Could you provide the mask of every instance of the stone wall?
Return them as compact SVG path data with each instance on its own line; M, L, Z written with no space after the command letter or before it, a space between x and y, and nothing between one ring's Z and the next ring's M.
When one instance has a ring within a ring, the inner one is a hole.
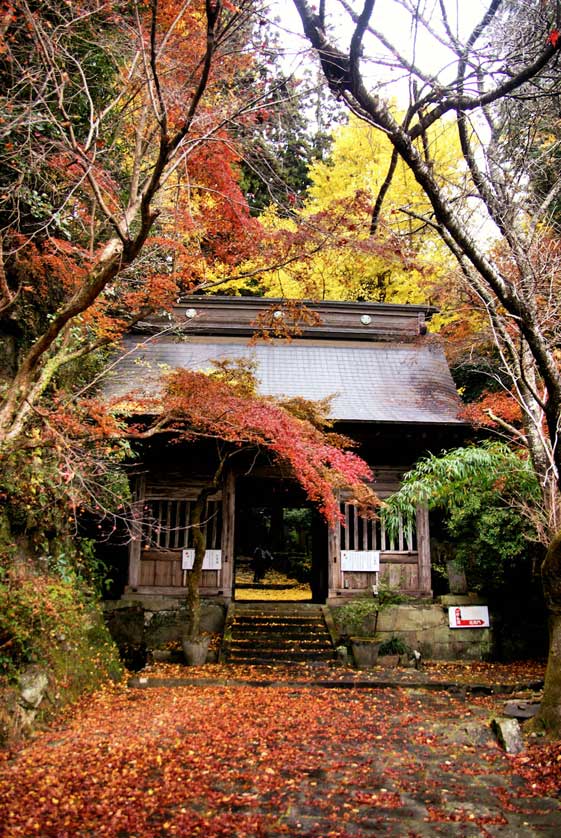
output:
M482 603L469 596L449 595L436 604L422 603L391 605L382 609L378 616L376 635L382 641L398 636L412 649L418 650L425 659L455 660L479 660L489 657L492 647L492 628L449 629L448 606ZM150 654L159 655L179 640L188 620L188 615L182 602L168 597L146 597L135 600L126 599L104 603L106 623L126 665L131 669L141 669ZM226 608L223 604L207 600L202 603L202 631L220 635L224 629ZM370 631L366 625L363 634L368 635Z
M401 637L410 647L419 650L425 659L463 659L478 660L488 657L491 651L491 628L450 629L448 618L448 608L440 605L413 606L403 605L395 605L382 612L379 617L378 633L383 641L397 635Z
M382 642L398 636L411 648L418 650L425 659L454 660L481 660L489 657L492 650L492 628L451 629L449 625L448 610L449 606L482 604L479 600L469 597L451 595L441 598L441 602L433 604L403 604L387 606L379 612L376 631L376 635Z
M183 601L169 597L146 596L137 598L107 601L103 604L106 623L124 661L129 669L137 670L143 667L149 655L158 652L164 654L167 648L178 642L188 625L189 617ZM201 609L201 631L211 634L219 634L223 632L227 606L213 601L203 601Z

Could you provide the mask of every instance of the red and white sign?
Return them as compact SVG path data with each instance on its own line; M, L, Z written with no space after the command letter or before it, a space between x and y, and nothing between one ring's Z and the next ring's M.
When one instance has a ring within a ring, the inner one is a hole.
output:
M490 626L488 606L453 606L449 608L449 628L482 628Z

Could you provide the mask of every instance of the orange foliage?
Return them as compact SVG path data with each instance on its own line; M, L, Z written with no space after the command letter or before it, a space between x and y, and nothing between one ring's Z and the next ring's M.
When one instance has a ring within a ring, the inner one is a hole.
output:
M240 158L233 145L233 140L223 130L215 135L212 143L202 143L189 155L185 168L186 180L183 191L179 193L174 213L174 223L181 227L185 218L187 229L194 228L205 259L210 263L219 262L229 265L234 265L254 256L264 235L263 227L258 220L250 215L249 207L238 183L238 173L235 167Z
M511 393L503 390L497 392L488 392L476 402L463 406L463 417L475 425L481 427L498 428L499 424L493 416L516 428L520 428L522 423L522 414L519 403Z
M164 107L168 140L183 127L201 77L207 43L206 3L202 0L187 4L176 0L163 0L143 7L140 18L127 18L127 7L109 2L95 12L110 25L113 39L120 33L130 46L130 67L123 63L114 94L125 94L119 123L101 121L94 141L79 138L83 129L64 121L70 133L56 141L35 129L29 141L38 145L47 191L28 200L40 202L34 212L48 213L51 201L53 215L63 195L59 218L52 217L38 236L8 231L3 251L13 250L18 284L50 314L86 285L98 268L109 240L116 235L115 224L125 231L131 222L123 216L127 205L136 201L134 177L142 182L157 156L160 135L154 105L154 77L149 62L133 58L136 48L143 44L148 57L152 34L151 10L156 9L154 36L157 52L155 64L159 94ZM122 260L127 273L120 273L80 314L79 329L85 339L116 341L137 317L168 308L180 294L194 291L218 265L223 272L256 254L264 233L259 221L252 217L238 182L240 154L233 131L225 127L231 114L240 111L238 121L253 121L252 107L244 116L245 103L254 95L240 82L255 58L244 47L244 33L235 29L232 42L212 62L209 79L189 126L185 142L178 147L154 204L154 224L143 244L139 268ZM218 33L229 26L227 15L236 13L234 5L226 3ZM37 12L38 23L51 27ZM73 83L80 90L79 76Z
M62 294L71 294L79 287L87 273L92 260L84 249L63 239L52 237L45 241L34 240L20 234L11 237L15 253L14 258L15 275L19 277L24 291L33 295L44 303L50 299L59 299Z
M326 520L333 522L339 518L339 506L333 488L348 487L356 491L362 502L366 502L364 481L372 479L371 471L363 460L351 452L342 450L339 437L331 444L328 435L307 420L294 415L274 400L248 394L246 388L241 395L234 386L218 377L182 369L170 372L164 397L146 405L159 414L159 423L164 422L167 429L173 429L179 437L190 439L203 436L218 438L237 446L263 447L289 466L310 500L316 504ZM142 428L137 426L138 433L142 436Z

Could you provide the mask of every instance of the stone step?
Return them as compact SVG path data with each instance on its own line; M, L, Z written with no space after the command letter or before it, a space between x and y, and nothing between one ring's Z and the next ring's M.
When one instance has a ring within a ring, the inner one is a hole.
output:
M317 621L308 621L304 622L295 620L282 620L260 619L251 620L245 619L242 620L236 619L231 626L236 630L252 632L268 631L289 631L308 632L321 631L325 630L325 623Z
M322 605L293 602L280 602L276 603L258 602L235 602L235 614L246 614L256 612L266 614L278 615L283 614L296 614L304 616L319 615L323 614Z
M257 643L262 640L273 639L292 643L305 641L330 643L331 639L327 631L301 631L290 628L282 629L284 628L273 629L269 628L261 630L239 631L234 627L230 636L238 638L245 643L252 642Z
M256 617L276 619L291 619L314 620L319 620L323 618L322 612L310 611L301 612L292 610L282 611L273 611L255 608L245 611L239 611L236 607L236 617L242 619L246 618L250 619Z
M291 643L306 642L321 643L330 644L331 639L327 632L299 632L291 630L292 631L265 631L261 632L233 631L231 636L239 640L240 642L258 644L258 643L270 640L278 642L280 640Z
M230 650L235 649L242 651L248 651L266 649L266 650L277 649L292 651L313 652L333 651L332 646L324 642L315 642L311 641L305 642L301 642L290 640L283 642L278 638L263 639L257 644L252 642L246 643L236 638L230 643Z
M323 615L312 615L284 614L260 613L255 613L251 614L236 614L234 623L275 623L306 625L324 625L325 623Z
M253 631L257 632L270 630L275 631L307 631L312 633L315 631L323 631L325 624L318 622L303 622L294 620L290 621L282 620L243 620L237 620L232 623L232 627L244 631Z
M232 609L230 637L227 652L227 659L233 663L255 664L284 664L319 661L324 662L334 660L335 654L327 628L321 606L315 604L289 603L236 603Z
M328 634L325 623L304 624L293 622L280 622L264 621L254 622L245 621L241 622L234 622L231 627L236 633L243 634L253 634L257 635L270 633L285 634L293 634L300 636L304 634L317 635Z
M303 652L284 652L280 650L256 650L252 653L237 653L233 650L229 658L230 662L235 663L255 664L264 663L282 662L284 665L291 662L316 661L331 661L335 659L333 651L325 651L309 653Z

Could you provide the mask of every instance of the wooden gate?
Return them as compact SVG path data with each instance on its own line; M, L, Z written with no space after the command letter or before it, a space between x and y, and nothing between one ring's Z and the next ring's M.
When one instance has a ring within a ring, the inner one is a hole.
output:
M129 554L129 581L128 590L140 593L180 594L186 589L186 579L192 564L194 554L193 533L191 525L192 509L200 488L194 482L175 486L164 493L156 484L146 486L144 480L138 480L136 488L136 531L132 539ZM234 493L233 477L227 474L222 491L212 494L207 504L207 514L203 524L207 546L201 581L201 594L231 596L233 553L233 515Z
M343 498L340 504L342 522L331 531L329 549L330 571L330 596L350 596L373 591L380 583L385 584L391 589L411 595L431 595L430 570L430 550L428 534L428 514L426 509L420 508L417 513L415 524L405 525L401 519L397 532L391 536L387 533L382 520L362 518L358 513L356 506Z

